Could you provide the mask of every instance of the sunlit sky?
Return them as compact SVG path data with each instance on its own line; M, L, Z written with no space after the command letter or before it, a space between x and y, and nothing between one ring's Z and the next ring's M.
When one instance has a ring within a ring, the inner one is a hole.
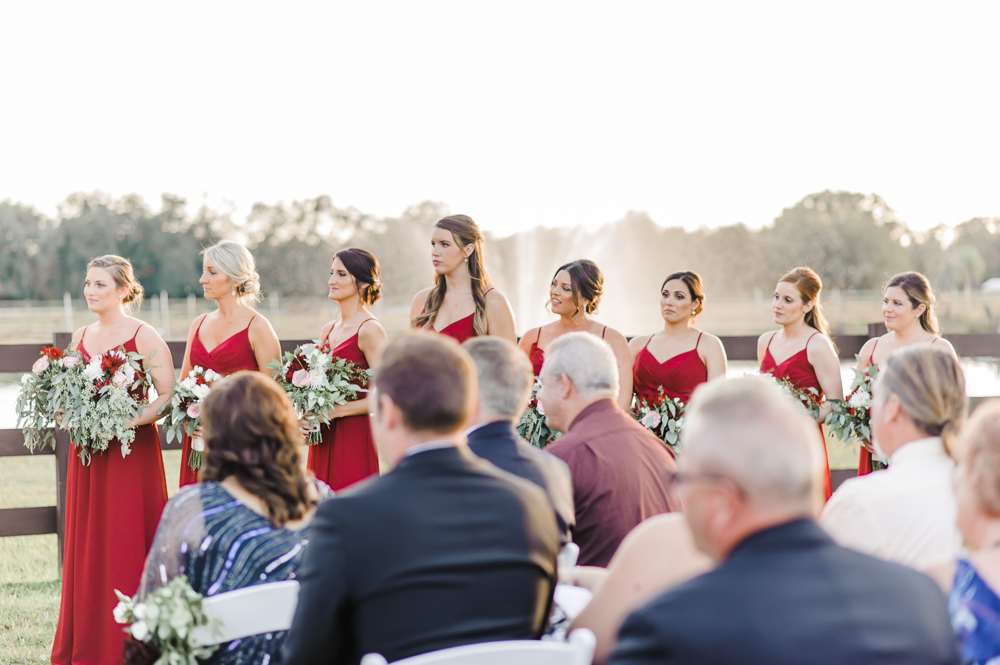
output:
M50 215L70 192L100 190L117 196L136 191L157 208L162 191L244 216L256 200L272 203L329 194L337 205L389 216L423 200L441 201L500 235L540 225L598 225L644 209L660 225L711 226L740 222L761 227L808 193L829 189L879 193L915 229L1000 212L1000 2L884 2L454 2L90 2L81 3L11 2L0 4L0 198L25 202Z

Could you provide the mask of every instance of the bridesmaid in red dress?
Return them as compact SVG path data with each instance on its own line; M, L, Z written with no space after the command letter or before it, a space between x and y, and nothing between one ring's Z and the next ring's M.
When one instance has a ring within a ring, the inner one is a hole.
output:
M199 282L203 287L204 297L217 302L217 311L198 316L193 322L188 336L180 378L185 378L194 366L211 369L226 377L240 370L256 370L270 374L266 367L271 360L280 356L280 343L269 321L252 309L260 300L260 284L253 257L245 247L231 240L224 240L204 250L203 272ZM198 482L198 468L192 468L191 452L192 438L184 435L180 471L180 487ZM199 429L196 433L194 444L196 448L203 448Z
M772 306L775 322L782 326L782 330L762 334L758 341L757 353L761 373L788 379L797 389L816 389L821 399L843 399L843 387L838 356L829 335L829 327L820 306L821 281L817 274L808 267L798 267L783 276L776 286ZM823 441L823 456L825 497L829 498L832 493L823 422L833 408L825 401L821 406L817 421Z
M114 589L134 594L168 493L156 425L157 411L169 398L174 369L169 348L152 327L127 314L126 310L141 304L143 289L135 279L130 261L110 254L90 261L83 290L90 310L98 315L98 322L75 332L71 347L80 351L85 362L112 349L122 348L148 358L141 363L160 397L144 408L138 417L126 425L137 426L130 453L123 459L118 440L112 440L106 452L93 454L89 465L84 465L75 451L69 455L66 494L66 514L61 604L51 658L52 664L103 665L121 661L125 634L114 620L112 611L117 602Z
M952 345L941 336L936 315L933 311L935 299L930 283L924 275L916 272L906 272L893 276L885 286L882 310L884 322L888 332L884 335L868 340L861 349L859 369L881 364L900 348L915 345L932 345L940 347L957 359L957 355ZM865 441L860 449L858 476L871 473L874 450L871 441Z
M594 320L591 315L596 313L603 291L603 275L595 263L585 258L564 265L558 268L550 284L550 299L546 306L552 313L560 316L558 320L526 332L519 341L519 348L529 356L535 376L539 376L544 362L545 348L564 334L572 332L586 332L604 339L612 349L618 364L620 390L617 401L620 407L626 410L630 408L632 388L631 356L626 338L619 332Z
M476 223L467 215L454 215L442 219L435 225L431 239L431 259L436 273L434 286L417 293L413 301L410 314L411 328L424 328L450 336L461 343L472 337L487 335L499 336L516 343L515 323L512 309L506 297L497 289L493 287L485 266L484 251L484 239Z
M633 387L637 399L652 403L659 398L660 386L667 397L679 399L686 404L697 385L726 375L727 359L724 347L718 337L704 333L695 326L695 318L702 312L705 300L701 277L690 270L670 274L662 284L660 303L664 326L662 331L651 335L634 337L629 344L633 360Z
M334 257L329 282L329 299L339 303L340 320L326 323L320 337L329 343L332 356L348 360L368 369L387 336L381 324L368 309L380 298L379 264L374 255L364 249L350 248L339 251ZM308 447L307 468L336 491L379 472L379 464L369 422L367 396L344 405L338 405L329 413L330 425L322 427L322 442Z

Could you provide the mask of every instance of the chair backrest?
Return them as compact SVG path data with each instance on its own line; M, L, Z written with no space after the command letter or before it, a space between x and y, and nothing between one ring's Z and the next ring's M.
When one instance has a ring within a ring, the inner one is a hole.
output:
M595 634L585 627L572 631L568 642L524 640L491 642L455 647L395 661L394 665L591 665L596 645ZM387 665L387 660L379 654L368 654L362 658L361 665Z
M216 621L216 631L204 626L193 630L192 640L198 647L224 643L239 638L260 634L288 630L291 626L298 600L299 584L295 579L256 585L204 598L201 604L205 614Z

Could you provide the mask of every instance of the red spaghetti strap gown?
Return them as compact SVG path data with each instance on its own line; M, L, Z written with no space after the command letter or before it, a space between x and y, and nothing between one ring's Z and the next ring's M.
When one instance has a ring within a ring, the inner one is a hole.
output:
M545 351L537 346L540 339L541 328L539 328L535 342L533 342L529 352L529 359L532 365L533 370L535 377L539 376L544 363L545 355ZM604 339L607 327L605 326L602 330L601 339Z
M90 464L85 466L76 452L71 452L68 462L62 591L58 623L50 662L59 665L106 665L121 662L125 634L111 615L117 601L115 588L129 595L136 593L147 554L167 498L164 470L156 424L138 426L130 454L122 458L119 440L112 440L106 452L92 454ZM135 336L123 345L127 352L136 352ZM81 338L79 347L85 363L91 359Z
M238 332L223 341L209 352L200 339L200 323L192 342L189 359L192 367L197 366L214 371L225 377L242 370L258 371L259 367L249 337L249 328L255 316L243 331ZM190 468L188 461L191 448L191 438L185 434L183 438L180 471L180 487L198 482L197 471Z
M661 385L667 398L676 398L686 403L697 386L708 381L707 368L698 353L698 347L702 334L700 333L693 349L676 355L662 362L658 361L648 349L649 340L636 358L633 368L633 380L634 392L640 399L652 404L659 396L659 389Z
M858 471L858 476L866 475L872 472L872 465L873 455L862 445L860 449ZM878 341L877 339L875 344L872 348L872 352L869 357L868 362L868 366L870 367L875 365L874 358L874 351L877 347Z
M778 364L770 353L769 347L774 335L768 341L764 358L760 366L760 372L770 374L778 379L787 378L795 388L802 390L813 388L818 392L821 402L823 398L823 393L814 369L808 361L807 353L808 341L805 348ZM822 423L818 423L823 446L824 482L825 495L828 499L832 493L828 457L826 451L825 435Z
M331 425L321 427L322 439L319 444L308 446L307 468L320 480L327 483L335 492L379 472L378 458L374 444L368 416L363 414L332 419ZM366 369L370 368L366 358L358 343L360 327L359 332L332 350L332 355L355 363Z
M472 338L477 336L474 326L474 320L475 312L461 319L455 321L439 331L431 325L428 330L452 337L457 340L460 344ZM484 296L493 290L493 287L484 292Z

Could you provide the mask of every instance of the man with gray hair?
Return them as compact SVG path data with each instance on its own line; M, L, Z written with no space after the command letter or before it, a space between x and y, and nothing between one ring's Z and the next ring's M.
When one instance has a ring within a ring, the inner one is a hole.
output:
M569 468L562 460L531 445L517 435L514 426L527 407L534 381L531 364L527 356L508 340L493 335L471 338L463 344L475 363L478 376L478 406L474 425L466 433L469 448L475 454L501 469L537 484L547 492L556 514L556 518L564 543L570 540L575 522L572 483Z
M572 474L576 520L574 541L580 548L579 565L607 566L622 540L640 522L651 516L679 509L668 475L676 469L673 455L666 445L616 405L619 387L617 362L609 346L595 335L579 332L563 335L549 346L541 375L542 387L538 394L549 427L566 434L548 445L546 450L567 463Z
M677 482L696 546L719 563L714 570L674 588L633 613L622 626L612 665L739 663L769 665L901 663L912 665L945 665L959 662L945 601L933 581L917 572L836 545L813 521L821 505L822 447L814 421L772 384L755 376L706 384L696 390L686 412Z

